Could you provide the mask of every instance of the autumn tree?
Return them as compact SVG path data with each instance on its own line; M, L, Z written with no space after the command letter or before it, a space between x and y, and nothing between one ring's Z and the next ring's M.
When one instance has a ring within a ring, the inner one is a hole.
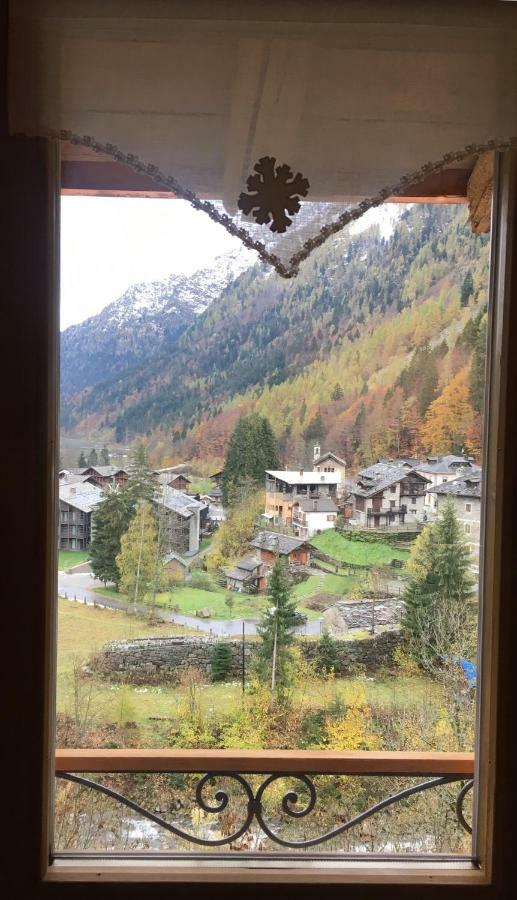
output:
M121 537L120 550L116 560L120 575L120 587L123 593L127 594L130 601L135 608L139 602L151 588L156 574L157 536L155 521L150 503L146 501L140 501L128 529Z
M430 453L441 454L454 453L459 454L464 450L466 437L473 421L474 413L469 400L468 368L464 368L458 372L436 400L429 406L421 431L421 439L424 446Z
M249 543L257 529L257 521L264 509L264 490L254 492L243 498L241 502L230 507L226 518L215 533L207 560L208 569L216 570L249 552Z

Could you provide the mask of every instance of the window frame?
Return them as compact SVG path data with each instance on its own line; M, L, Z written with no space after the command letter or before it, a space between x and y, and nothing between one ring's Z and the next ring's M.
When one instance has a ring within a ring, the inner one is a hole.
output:
M13 426L32 441L30 452L21 448L20 454L27 467L27 485L35 490L36 521L26 526L42 539L35 548L29 578L42 602L30 604L21 615L24 626L31 628L27 649L17 648L18 665L33 662L12 690L15 708L26 710L12 751L12 766L22 774L5 788L12 791L30 840L18 841L16 828L10 827L8 874L33 897L62 896L62 882L95 883L96 897L116 896L116 882L126 882L126 892L132 893L145 881L147 897L164 896L170 882L199 882L205 891L207 882L315 883L333 885L361 882L361 897L382 891L383 897L401 897L401 885L427 884L429 890L443 896L463 896L465 885L484 887L483 897L500 896L500 888L511 882L513 809L508 788L513 766L509 708L516 701L513 691L511 629L512 602L517 574L501 564L506 550L510 559L516 527L511 513L517 491L512 459L517 443L509 384L517 384L517 363L508 352L510 336L517 337L517 309L508 302L517 292L517 250L514 221L517 210L517 154L504 154L495 188L497 214L493 222L491 284L498 298L489 329L492 350L489 361L492 406L487 424L485 495L491 499L484 507L482 530L486 540L481 576L485 588L481 669L483 674L479 705L484 724L478 752L479 808L475 839L483 868L465 870L421 865L384 866L353 864L336 871L311 868L263 869L214 866L201 871L197 865L178 869L133 864L117 871L113 864L91 866L79 863L64 868L48 867L48 852L53 773L53 712L55 605L57 478L56 454L58 413L57 392L58 356L57 350L58 208L59 161L56 146L41 139L12 138L5 141L4 166L8 173L3 211L11 227L7 232L7 276L10 329L23 335L27 361L26 375L15 402L41 416L28 422L13 409ZM15 521L21 522L18 484L6 492ZM1 359L7 376L17 369L19 351L16 346ZM26 547L14 547L12 569L25 557ZM32 302L30 325L19 298ZM32 256L33 266L22 265L29 252ZM11 619L21 621L18 608ZM39 471L35 470L34 459L39 460Z

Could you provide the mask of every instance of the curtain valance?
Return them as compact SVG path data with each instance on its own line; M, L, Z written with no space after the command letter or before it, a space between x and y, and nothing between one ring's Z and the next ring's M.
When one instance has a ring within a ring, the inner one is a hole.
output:
M12 132L67 136L139 167L195 203L232 230L245 231L247 242L262 244L282 274L292 274L302 254L350 219L397 189L404 175L411 178L517 134L517 4L496 2L380 2L223 4L156 2L17 0L11 4L11 78L10 119Z

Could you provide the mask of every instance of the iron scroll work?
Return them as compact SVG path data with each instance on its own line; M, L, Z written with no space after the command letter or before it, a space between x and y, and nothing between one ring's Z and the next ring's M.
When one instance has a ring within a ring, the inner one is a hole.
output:
M269 787L276 782L287 779L298 784L298 790L291 788L284 793L280 803L282 812L293 819L302 819L311 814L317 805L317 790L313 782L314 775L298 773L275 773L267 775L257 788L253 788L246 776L235 772L217 772L197 773L200 777L195 790L195 798L198 808L204 813L220 815L229 807L231 800L227 790L215 790L209 800L206 796L207 787L214 788L214 783L219 777L231 781L247 800L244 820L232 833L219 837L202 837L192 834L149 810L108 786L76 774L65 772L56 772L56 777L100 793L114 800L178 837L192 844L212 848L229 845L241 838L256 821L261 832L275 844L285 848L300 850L308 849L327 843L385 809L393 805L434 788L455 783L462 783L456 798L455 811L458 823L468 834L472 834L472 828L465 818L464 803L474 784L474 779L466 779L464 774L438 776L421 782L394 793L321 835L303 840L290 840L278 834L266 820L263 799ZM301 803L299 794L300 787L309 796Z

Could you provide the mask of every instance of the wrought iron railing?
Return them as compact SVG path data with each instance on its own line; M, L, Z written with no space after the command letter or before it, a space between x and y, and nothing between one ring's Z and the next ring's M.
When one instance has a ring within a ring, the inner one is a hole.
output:
M472 828L464 811L464 801L474 785L474 756L470 753L284 751L146 750L58 750L56 754L56 777L108 797L167 832L191 844L207 848L234 847L241 837L252 830L258 831L274 845L292 850L306 850L326 845L385 810L413 797L446 785L456 785L454 806L458 827L470 835ZM96 773L103 776L124 773L183 774L198 777L194 791L194 802L200 815L222 817L237 803L240 813L230 817L231 827L203 835L191 833L179 820L173 821L133 800L113 787L93 777ZM310 836L286 834L279 826L280 818L291 822L308 821L318 806L318 776L367 776L407 778L414 782L399 788L351 815L341 809L337 825L335 814L329 826Z

